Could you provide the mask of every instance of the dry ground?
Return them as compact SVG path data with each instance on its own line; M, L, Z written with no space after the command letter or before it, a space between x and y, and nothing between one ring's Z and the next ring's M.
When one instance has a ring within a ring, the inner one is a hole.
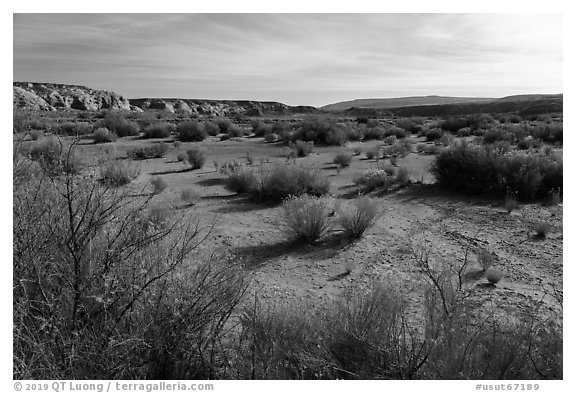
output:
M398 163L410 168L412 181L418 183L396 191L371 195L380 203L382 215L362 239L351 244L341 241L336 229L325 240L314 246L296 246L287 242L280 223L281 207L252 203L226 190L221 182L222 176L215 168L215 160L219 165L234 160L244 163L247 151L254 157L254 166L278 164L288 165L283 145L265 143L262 138L244 138L225 141L210 138L200 143L184 143L177 148L168 140L170 148L166 158L137 161L142 172L135 182L136 187L146 187L152 175L162 176L168 186L164 192L154 197L154 203L173 207L176 215L185 207L180 198L181 189L191 188L200 193L201 198L194 208L201 216L218 218L215 232L206 245L206 251L225 249L246 256L247 268L253 276L250 290L271 305L315 303L339 295L347 288L367 285L379 279L394 283L409 296L421 297L422 280L412 257L412 248L421 245L424 237L432 243L437 262L463 261L468 247L470 264L465 278L481 299L506 310L522 313L525 307L541 302L544 310L561 312L562 290L562 205L545 207L540 204L525 204L509 215L502 206L502 201L462 196L441 191L432 185L434 179L427 170L434 157L412 153ZM357 192L352 182L353 175L376 166L376 160L366 160L364 154L354 158L352 164L338 173L332 159L338 150L352 152L355 146L361 146L364 152L379 142L355 142L343 147L316 147L313 155L295 160L297 165L320 169L332 182L332 199L342 199L342 204L351 203ZM496 256L496 265L504 274L503 280L495 287L487 286L475 256L479 248L486 248ZM112 150L111 157L125 157L126 148L159 141L124 138L113 144L80 146L86 157L94 156L103 150ZM187 171L185 164L177 161L176 155L193 146L203 148L207 153L206 165L201 170ZM535 239L533 228L540 221L550 224L553 229L545 239Z

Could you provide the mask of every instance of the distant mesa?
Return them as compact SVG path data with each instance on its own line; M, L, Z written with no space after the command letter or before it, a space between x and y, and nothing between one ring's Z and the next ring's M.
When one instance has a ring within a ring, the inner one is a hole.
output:
M13 82L13 105L14 109L41 111L52 111L73 109L85 111L114 110L122 110L139 112L148 111L160 111L188 115L196 114L222 116L244 115L249 116L280 115L318 113L319 109L309 106L289 106L281 103L275 102L245 101L167 98L137 98L129 99L110 91L92 89L84 86L52 83L22 82Z
M313 114L328 113L349 116L379 116L386 114L401 116L450 116L480 113L500 113L513 112L524 115L559 112L563 111L563 94L550 95L538 94L517 95L500 98L425 96L403 97L399 98L361 99L336 103L317 108L309 106L291 106L278 102L239 100L222 100L167 98L127 98L113 92L88 88L84 86L53 83L23 82L13 82L13 108L37 111L77 110L85 111L114 110L123 110L136 112L155 111L187 115L232 116L238 115L255 116L279 116L297 114Z

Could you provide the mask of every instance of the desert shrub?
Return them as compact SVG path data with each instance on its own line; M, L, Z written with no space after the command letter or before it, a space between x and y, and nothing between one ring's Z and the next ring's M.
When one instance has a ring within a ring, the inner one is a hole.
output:
M184 162L186 161L188 157L186 153L184 152L180 152L182 153L178 153L177 158L178 161L180 162Z
M197 149L190 149L186 151L188 159L188 162L191 166L193 170L202 168L205 162L206 158L206 154L204 151Z
M121 160L115 160L103 164L100 168L100 178L105 185L112 187L120 187L128 184L138 177L140 169L132 164Z
M539 222L534 225L534 230L536 233L535 237L543 239L547 237L547 236L551 230L551 225L545 222Z
M521 153L511 154L503 154L487 146L471 146L465 143L460 143L445 149L438 155L432 167L432 171L441 185L457 190L470 193L485 193L503 196L509 191L517 193L519 199L530 200L545 196L552 189L562 188L562 161L545 155L525 155Z
M410 133L415 134L419 132L420 131L419 126L418 124L411 119L407 118L402 118L397 120L396 121L396 126Z
M325 201L317 197L305 195L299 196L291 196L284 200L282 205L283 211L283 219L284 229L288 236L295 240L313 243L320 239L330 228L329 212Z
M94 143L103 143L114 142L117 138L117 136L106 128L99 128L94 131L94 135L93 137Z
M395 181L397 184L404 185L410 182L410 176L411 174L409 168L405 167L406 166L403 166L399 167L395 177Z
M367 229L373 226L378 216L378 204L373 200L367 197L362 197L355 200L352 208L346 209L339 208L338 213L338 223L343 229L345 237L350 238L357 239L361 238Z
M269 133L271 134L266 134L264 138L266 143L274 143L278 141L279 140L279 136L278 135L274 133Z
M230 139L231 138L230 134L221 134L219 137L220 141L225 141Z
M353 178L353 182L358 186L362 188L364 192L370 192L376 189L380 189L384 191L390 188L394 183L394 179L390 176L383 170L372 170L362 174L357 175Z
M139 135L140 129L138 123L133 122L126 119L125 118L122 113L114 111L109 111L105 116L103 125L112 132L121 137L132 136Z
M47 137L34 142L30 148L29 154L31 159L37 162L42 170L47 174L52 175L58 175L63 173L72 174L78 173L82 169L82 164L76 153L75 145L66 145L61 141L54 137Z
M299 139L306 141L312 141L316 144L321 145L341 145L347 140L348 128L342 124L338 124L332 119L311 116L304 119L301 123L301 129L299 133Z
M254 162L254 157L250 151L247 151L245 154L245 158L248 164L248 165L252 165Z
M215 123L210 121L206 121L203 123L207 134L211 136L217 136L220 132L220 127Z
M456 133L458 137L468 137L472 135L472 131L470 127L464 127L460 129Z
M201 197L199 193L196 191L190 188L186 188L181 191L180 196L182 201L186 203L188 206L193 205L199 201Z
M220 133L228 133L229 128L232 124L230 120L226 118L222 117L218 117L213 120L213 121L219 128L220 129Z
M513 142L515 137L502 128L498 127L499 128L492 128L488 130L484 133L483 138L484 143L488 144L493 143L498 141L502 141Z
M28 133L30 137L31 140L34 141L38 140L42 134L42 133L40 130L34 129Z
M380 149L377 147L376 147L366 151L366 158L368 159L372 159L376 157L378 160L380 157Z
M187 142L198 142L202 141L206 138L207 134L204 124L200 122L196 121L188 121L186 122L182 122L177 125L176 130L180 141Z
M361 141L364 139L366 126L359 126L353 127L347 127L346 130L346 139L349 141Z
M254 170L245 166L238 166L225 170L224 186L229 190L240 194L254 192L258 189L259 181L258 176Z
M384 134L385 137L391 136L395 136L398 139L402 139L404 138L408 135L406 131L402 128L394 126L389 126L391 127L386 128Z
M383 143L386 145L392 145L397 142L397 139L395 135L391 135L384 138Z
M354 147L353 152L355 156L360 156L362 153L362 148L358 146L356 147Z
M334 156L333 160L334 164L338 165L341 167L345 167L349 166L352 160L352 155L346 153L342 151L341 151Z
M66 122L53 130L56 134L63 135L74 136L85 135L89 134L93 132L93 127L90 123L86 123Z
M491 267L487 269L486 268L485 275L486 279L492 284L494 285L496 284L502 279L503 275L500 270Z
M168 225L159 225L147 198L134 198L130 190L110 188L91 178L63 178L54 182L36 178L19 185L14 194L14 212L15 216L13 273L15 282L22 283L13 287L13 303L14 379L66 378L75 379L101 379L106 377L122 379L170 379L215 377L222 364L205 357L206 353L218 353L218 342L231 315L246 289L246 281L238 262L228 256L204 260L196 257L194 251L209 232L209 227L190 214L176 220L169 219Z
M232 124L227 128L227 132L230 137L239 137L244 136L245 132L244 129L234 124Z
M517 192L515 192L507 191L505 196L504 203L504 207L508 213L510 213L518 208L519 206L517 195Z
M486 249L483 248L478 251L477 257L477 261L480 266L481 266L483 271L485 271L494 265L495 261L495 256L490 252Z
M257 189L251 192L252 198L263 201L279 202L290 196L299 196L305 194L316 196L326 195L330 190L330 184L327 178L321 175L320 171L307 169L302 167L294 166L274 166L269 170L265 171L260 174L260 180Z
M379 169L380 169L384 171L388 176L393 176L396 172L395 166L387 164L389 165L379 166L378 165Z
M407 156L411 151L411 144L406 140L402 141L399 141L390 146L383 146L381 149L382 157L398 157L398 156L403 158Z
M374 127L367 127L364 131L364 140L379 140L383 139L386 135L386 131L384 127L378 126Z
M434 154L438 154L440 150L440 146L432 144L428 144L423 143L416 145L417 152L420 154L429 154L433 155Z
M273 133L273 129L272 125L264 123L260 121L253 121L252 124L252 130L255 136L258 137L264 137L268 135Z
M437 128L433 128L424 131L424 135L426 139L426 141L434 141L438 140L443 136L443 132L441 129Z
M166 182L162 177L158 176L154 176L150 181L151 186L152 184L153 190L153 194L159 194L164 191L167 187L167 183Z
M453 143L455 139L454 138L451 134L445 133L441 138L436 141L436 143L442 146L448 146Z
M290 142L289 147L292 153L293 158L294 157L303 157L307 156L311 153L313 152L314 146L314 142L312 141L305 142L305 141L298 140L294 143Z
M135 147L127 150L127 156L134 159L140 159L161 158L165 156L168 150L168 144L164 142L156 143L148 146Z
M148 125L144 130L144 138L166 138L170 136L177 128L171 123L164 122L162 123L157 123Z

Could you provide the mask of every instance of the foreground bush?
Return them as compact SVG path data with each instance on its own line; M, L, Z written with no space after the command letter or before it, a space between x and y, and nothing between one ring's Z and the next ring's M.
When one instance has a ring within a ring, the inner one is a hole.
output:
M196 121L189 121L177 124L176 130L179 140L183 142L199 142L204 140L207 136L206 128L203 123Z
M561 158L552 157L544 155L526 155L521 153L507 154L487 146L474 146L464 143L460 143L444 150L437 156L432 168L432 171L440 185L459 191L469 193L483 193L492 194L503 197L509 192L515 193L519 199L528 200L545 197L552 190L562 188L563 182L562 176L563 170Z
M300 196L292 196L286 199L282 204L284 229L288 236L298 241L304 241L309 243L313 243L320 239L330 228L329 214L325 201L317 197L306 195Z
M14 192L13 321L13 375L15 379L103 379L207 379L216 377L216 370L222 370L221 362L208 354L221 353L220 339L224 333L230 317L246 289L245 275L236 260L223 256L208 260L199 259L194 252L210 230L208 226L189 214L176 220L156 214L149 204L150 198L136 198L122 189L110 188L92 180L69 177L55 182L37 178L19 184Z
M355 200L353 206L347 209L346 208L338 210L338 224L343 228L345 237L355 239L361 238L367 229L373 226L378 216L378 206L375 201L367 197L362 197Z

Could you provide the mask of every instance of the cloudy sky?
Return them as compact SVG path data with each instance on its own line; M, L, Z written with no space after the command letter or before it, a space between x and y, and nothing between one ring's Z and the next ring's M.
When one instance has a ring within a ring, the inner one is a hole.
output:
M562 18L560 14L15 14L13 31L14 81L32 81L80 84L99 89L113 90L130 98L159 97L272 100L294 105L321 105L358 98L391 97L435 94L439 95L499 97L513 94L562 92Z

